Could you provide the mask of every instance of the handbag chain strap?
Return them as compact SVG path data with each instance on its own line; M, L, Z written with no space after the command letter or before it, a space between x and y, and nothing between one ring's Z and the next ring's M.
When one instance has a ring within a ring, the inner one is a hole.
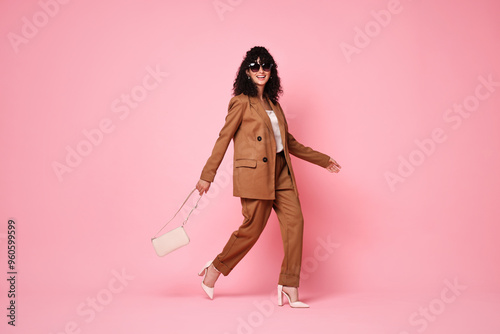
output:
M183 203L178 210L170 220L155 234L153 238L156 238L157 235L173 220L180 211L191 196L196 189L195 187L189 194ZM191 210L185 220L183 221L182 226L187 222L189 218L193 211L197 208L198 204L202 197L203 196L200 196L195 205Z

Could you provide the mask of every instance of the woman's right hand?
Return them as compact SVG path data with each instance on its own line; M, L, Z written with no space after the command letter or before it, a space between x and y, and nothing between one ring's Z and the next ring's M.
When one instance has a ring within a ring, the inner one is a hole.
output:
M200 196L204 195L203 194L203 193L207 193L210 187L210 182L200 179L197 184L196 187L196 188L199 192Z

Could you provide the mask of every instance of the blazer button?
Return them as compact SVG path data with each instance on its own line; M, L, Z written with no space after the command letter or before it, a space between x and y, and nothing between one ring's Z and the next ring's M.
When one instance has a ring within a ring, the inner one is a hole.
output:
M261 135L260 137L259 135L257 138L258 141L261 141L262 139Z
M267 162L268 161L267 157L264 157L263 160L263 162Z

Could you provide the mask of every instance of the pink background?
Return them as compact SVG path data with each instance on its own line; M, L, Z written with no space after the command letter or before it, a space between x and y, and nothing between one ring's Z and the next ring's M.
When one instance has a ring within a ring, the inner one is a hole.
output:
M195 333L273 333L277 331L332 333L498 333L500 304L500 205L500 133L500 43L500 4L496 1L305 1L136 1L29 1L0 1L0 53L1 253L2 283L0 315L2 332L15 333ZM191 244L163 258L156 256L149 239L172 215L196 183L224 120L235 74L247 50L256 45L266 46L277 61L285 93L280 100L293 135L301 142L335 158L344 167L338 175L293 158L305 219L304 270L300 290L301 299L312 306L307 311L276 307L275 292L283 252L278 223L274 213L257 244L231 274L218 280L213 301L205 297L196 272L221 251L230 234L242 223L240 199L232 197L232 144L212 188L186 226ZM7 326L6 236L9 217L17 222L17 327ZM445 309L438 309L441 292L454 280L466 287ZM53 163L66 164L68 148L85 152L71 170L58 176ZM432 304L435 312L425 325L409 321L413 313ZM95 297L102 302L94 318L82 315L80 305ZM134 95L137 103L129 108L120 100L124 94ZM113 273L123 271L128 275L120 289ZM391 185L386 178L399 170L403 175ZM470 111L460 116L452 108L464 104ZM154 69L164 73L155 81L147 74ZM329 254L321 245L328 239L334 246ZM255 305L274 305L268 314ZM89 144L85 132L94 133L94 144ZM95 131L100 127L108 132L98 136ZM484 86L488 78L497 84Z

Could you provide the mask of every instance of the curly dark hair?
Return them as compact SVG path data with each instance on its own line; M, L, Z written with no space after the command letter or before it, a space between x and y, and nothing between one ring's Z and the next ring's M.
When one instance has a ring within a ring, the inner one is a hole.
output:
M260 63L273 63L269 80L266 84L264 90L264 95L267 95L273 103L277 103L280 95L284 92L281 87L281 82L277 72L278 65L274 60L274 59L266 48L261 46L255 46L248 51L241 64L234 82L233 85L233 93L235 96L242 93L249 96L257 96L258 91L256 85L253 81L248 79L246 72L250 63L257 62L257 60L260 56Z

